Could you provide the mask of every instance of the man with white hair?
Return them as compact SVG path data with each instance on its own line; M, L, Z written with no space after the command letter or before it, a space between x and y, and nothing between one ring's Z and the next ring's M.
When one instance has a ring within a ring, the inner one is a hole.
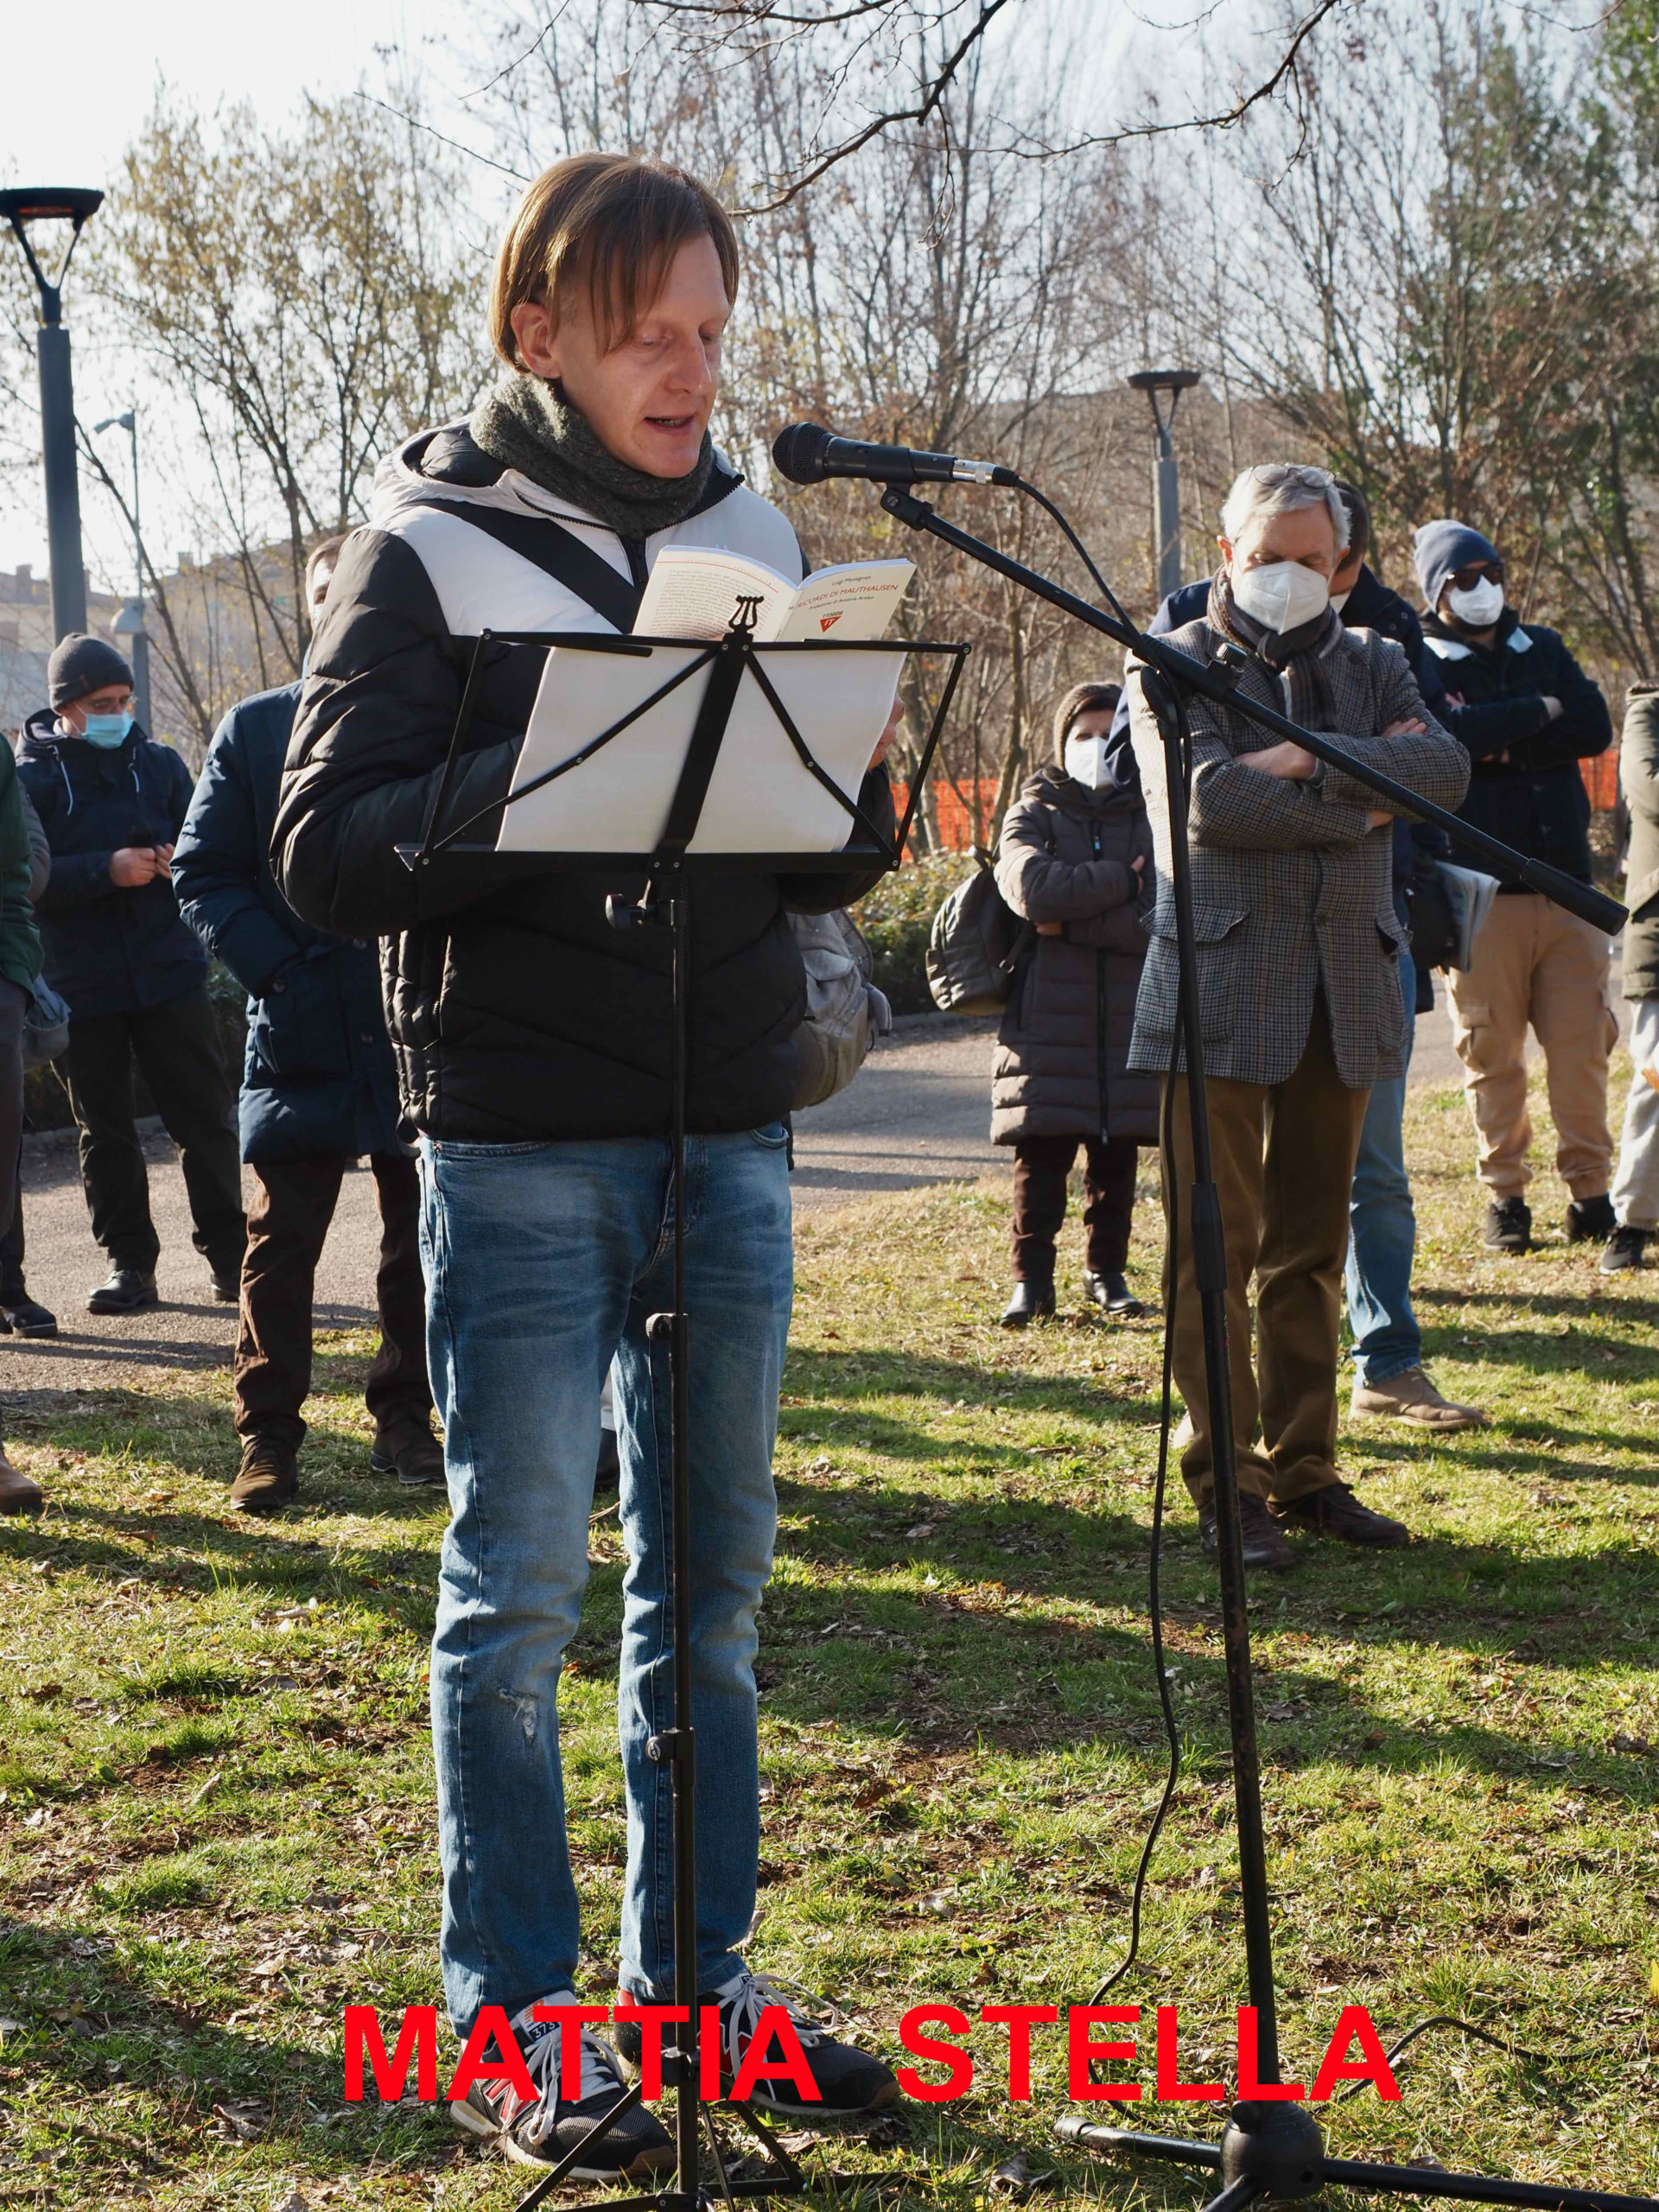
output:
M1215 1167L1227 1253L1226 1294L1236 1453L1247 1567L1292 1566L1287 1527L1382 1548L1409 1541L1404 1524L1363 1506L1335 1465L1338 1319L1354 1164L1371 1084L1401 1073L1406 1021L1398 971L1404 932L1391 902L1392 818L1366 786L1216 702L1189 702L1192 753L1188 822L1198 941L1196 988L1205 1056ZM1222 510L1221 560L1203 616L1173 631L1171 645L1206 662L1236 646L1245 656L1236 693L1277 709L1444 807L1459 804L1470 772L1465 752L1428 715L1402 648L1370 630L1344 627L1329 589L1349 543L1350 522L1333 480L1324 469L1275 462L1244 470ZM1179 1208L1165 1293L1175 1301L1174 1374L1187 1406L1181 1462L1207 1549L1217 1548L1212 1445L1188 1216L1193 1173L1188 1093L1176 1033L1179 973L1162 742L1131 656L1132 732L1156 841L1157 894L1129 1065L1165 1074L1173 1088L1165 1193ZM1255 1279L1256 1349L1252 1366L1250 1288Z

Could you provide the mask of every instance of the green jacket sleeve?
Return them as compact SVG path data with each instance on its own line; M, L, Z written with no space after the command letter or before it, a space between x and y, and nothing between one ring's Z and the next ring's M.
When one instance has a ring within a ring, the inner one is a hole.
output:
M41 948L30 900L31 855L15 762L9 747L0 747L0 973L26 990L30 988L41 964Z

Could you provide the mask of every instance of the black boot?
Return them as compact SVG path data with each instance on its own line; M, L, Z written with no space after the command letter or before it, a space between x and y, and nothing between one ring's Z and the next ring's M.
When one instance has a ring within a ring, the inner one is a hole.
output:
M1122 1272L1086 1270L1084 1278L1085 1298L1116 1318L1133 1318L1145 1313L1145 1306L1128 1287Z
M1015 1282L1008 1304L1000 1319L1000 1326L1010 1329L1024 1329L1032 1320L1052 1319L1056 1309L1052 1278L1046 1280L1022 1280Z

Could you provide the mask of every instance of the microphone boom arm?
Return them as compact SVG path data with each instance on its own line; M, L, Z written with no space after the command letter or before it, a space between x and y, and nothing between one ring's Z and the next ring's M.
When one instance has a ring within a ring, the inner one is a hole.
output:
M1615 899L1541 861L1532 859L1349 754L1322 734L1306 730L1268 705L1239 696L1227 673L1102 612L1047 578L941 517L934 508L897 483L887 485L880 506L897 519L942 541L1132 652L1187 693L1203 696L1299 745L1416 818L1435 823L1460 846L1611 937L1628 919L1626 909Z

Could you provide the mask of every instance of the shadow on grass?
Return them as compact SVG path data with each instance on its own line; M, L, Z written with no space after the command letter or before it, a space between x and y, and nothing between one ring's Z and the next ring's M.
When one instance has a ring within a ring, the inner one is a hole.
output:
M454 2139L442 2124L442 2107L418 2115L372 2096L346 2120L331 2125L344 2108L337 2042L327 2033L309 2046L219 2025L169 1995L164 1982L145 1980L141 1966L113 1964L107 1936L65 1923L41 1925L0 1912L0 1984L22 2029L7 2039L8 2063L27 2068L32 2088L51 2084L50 2113L30 2112L22 2096L13 2096L10 2118L14 2142L32 2120L49 2145L35 2171L43 2201L84 2206L98 2201L95 2191L118 2183L139 2186L197 2175L214 2152L229 2165L247 2161L246 2140L280 2147L284 2171L323 2179L346 2167L435 2165L451 2159ZM112 2088L148 2092L167 2108L159 2124L100 2113L98 2094ZM228 2108L248 2134L243 2139L214 2118L218 2107ZM375 2002L367 1990L353 2001Z

